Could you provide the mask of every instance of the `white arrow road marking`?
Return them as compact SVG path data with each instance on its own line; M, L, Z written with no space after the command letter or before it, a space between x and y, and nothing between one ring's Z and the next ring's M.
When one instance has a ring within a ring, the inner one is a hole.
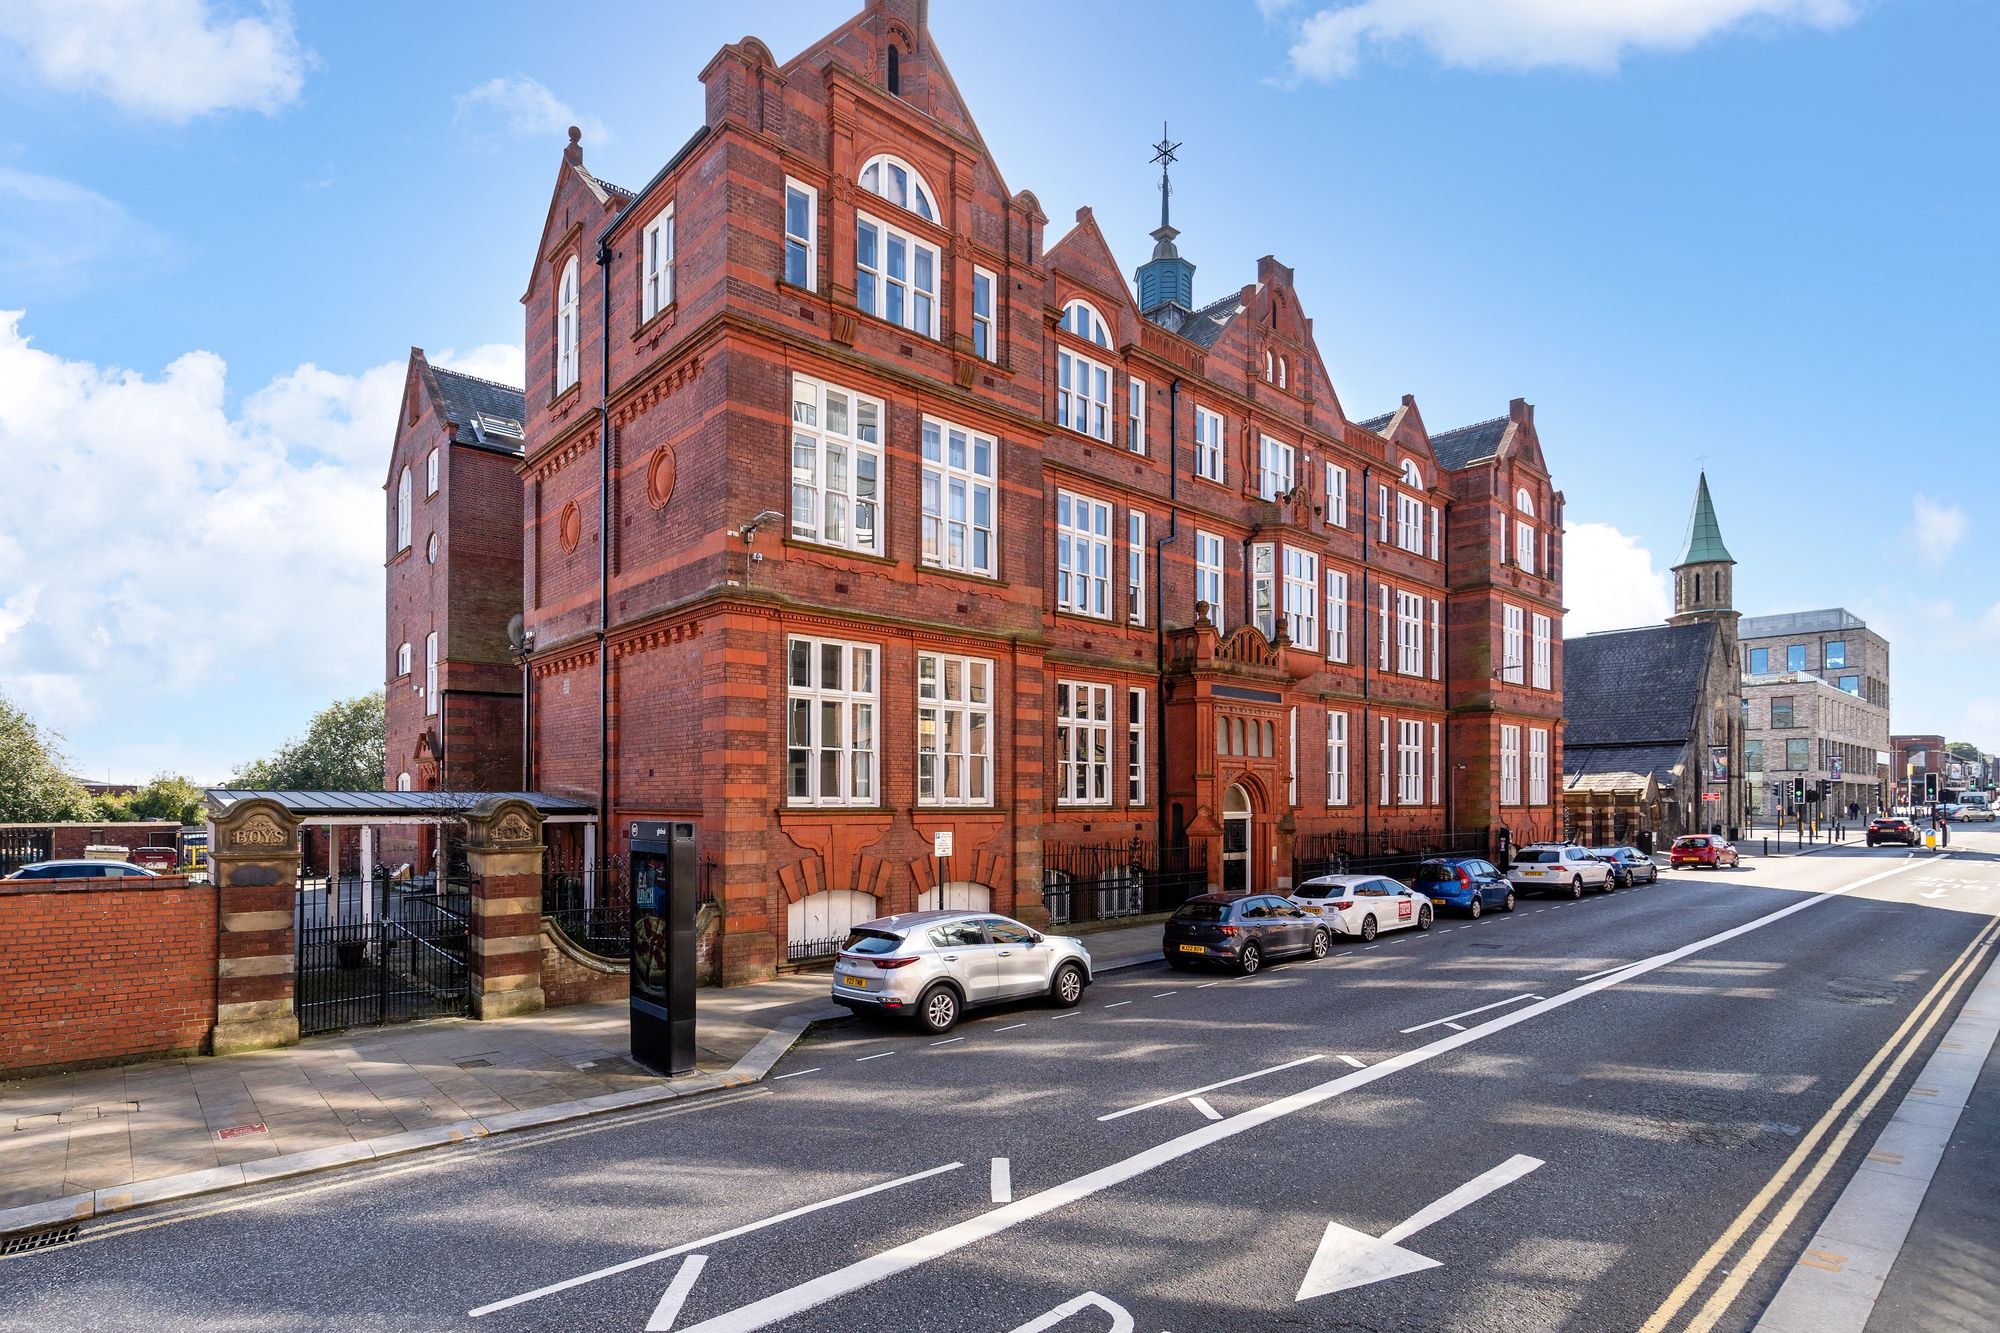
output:
M1187 1099L1197 1095L1258 1078L1319 1060L1323 1056L1315 1054L1306 1057L1167 1096L1098 1117L1099 1122L1114 1120L1124 1116Z
M1407 1035L1440 1025L1455 1026L1454 1020L1472 1016L1509 1005L1538 999L1539 997L1524 994L1450 1015L1443 1018L1400 1030L1402 1035Z
M707 1259L705 1255L693 1254L687 1256L662 1296L646 1326L646 1333L666 1333L671 1330Z
M1011 1202L1013 1196L1012 1192L1010 1159L1003 1157L994 1157L991 1163L990 1189L992 1202L1003 1203Z
M1945 895L1949 890L1944 887L1940 887L1920 896L1926 899L1936 899Z
M1330 1221L1295 1298L1297 1303L1339 1291L1441 1266L1441 1262L1404 1248L1398 1243L1544 1164L1540 1159L1518 1155L1454 1190L1378 1238Z
M1086 1292L1081 1295L1014 1329L1011 1333L1041 1333L1062 1323L1072 1315L1094 1308L1111 1315L1113 1321L1108 1333L1132 1333L1134 1321L1130 1313L1121 1306L1094 1292Z

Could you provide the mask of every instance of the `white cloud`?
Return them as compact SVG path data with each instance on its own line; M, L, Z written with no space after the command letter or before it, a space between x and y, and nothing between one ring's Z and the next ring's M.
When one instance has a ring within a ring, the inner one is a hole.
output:
M45 81L55 88L99 95L128 111L176 122L219 111L252 110L273 114L298 100L309 55L298 44L287 5L278 0L254 7L253 14L201 0L10 0L0 6L0 38L22 47Z
M1569 609L1562 624L1565 636L1573 637L1589 632L1662 623L1672 612L1672 585L1668 573L1656 569L1651 551L1609 523L1565 523L1563 556L1564 598Z
M382 676L383 477L405 370L401 359L350 376L306 364L249 394L235 415L228 408L225 362L208 351L188 351L155 376L64 358L34 347L22 331L23 311L0 311L0 456L9 460L9 497L0 522L0 689L80 744L83 729L133 742L193 716L213 722L194 731L226 731L231 715L285 685L321 702L379 686ZM193 771L213 777L283 739L283 733L244 741L239 730L211 743L230 747L219 754L158 753L137 771ZM520 364L518 349L480 346L456 360L493 369Z
M456 97L454 121L476 138L489 141L502 135L555 138L565 136L570 125L579 127L588 143L601 144L610 138L601 121L579 114L538 80L522 77L496 77Z
M1324 81L1353 74L1367 54L1391 55L1410 47L1422 47L1447 66L1515 70L1555 67L1610 73L1635 51L1682 51L1720 33L1754 25L1800 24L1833 29L1856 16L1856 0L1360 0L1318 10L1300 22L1289 55L1294 76ZM1267 19L1275 11L1264 4Z
M134 275L166 253L168 247L158 232L133 218L122 205L90 189L61 179L0 165L0 281L10 296L71 294L82 287Z
M1970 529L1965 510L1953 503L1934 500L1919 493L1912 498L1912 522L1908 534L1910 542L1927 563L1934 567L1942 567Z

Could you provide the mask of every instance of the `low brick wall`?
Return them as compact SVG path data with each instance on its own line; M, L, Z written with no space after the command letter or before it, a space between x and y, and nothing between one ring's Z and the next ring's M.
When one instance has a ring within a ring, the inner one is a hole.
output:
M541 984L547 1006L551 1008L570 1005L625 999L629 993L629 970L625 964L597 958L581 950L567 939L555 925L545 919L541 926Z
M75 1067L206 1049L216 1018L218 925L216 889L174 875L138 880L0 881L0 1070L15 1073Z

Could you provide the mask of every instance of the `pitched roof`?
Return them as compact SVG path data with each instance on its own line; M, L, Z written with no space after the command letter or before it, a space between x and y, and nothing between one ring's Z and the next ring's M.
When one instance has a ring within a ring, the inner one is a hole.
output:
M1638 795L1643 793L1649 779L1663 786L1674 786L1675 771L1683 759L1684 747L1678 744L1569 748L1566 742L1564 753L1564 784L1567 789L1602 794Z
M1735 563L1723 542L1704 473L1700 477L1695 501L1681 554L1674 564L1674 568L1697 563Z
M1155 322L1206 349L1211 349L1226 330L1230 323L1243 309L1238 294L1231 294L1185 315L1170 305L1155 311Z
M1391 422L1396 414L1395 409L1389 412L1355 423L1363 428L1378 433Z
M1564 639L1563 653L1565 749L1599 746L1684 745L1694 722L1718 626L1712 620L1681 625L1664 625Z
M1509 424L1509 417L1503 416L1430 436L1433 453L1441 465L1449 469L1459 469L1471 463L1496 456Z
M522 389L432 365L429 369L446 419L456 425L472 425L480 413L488 418L519 425L524 419L524 393Z

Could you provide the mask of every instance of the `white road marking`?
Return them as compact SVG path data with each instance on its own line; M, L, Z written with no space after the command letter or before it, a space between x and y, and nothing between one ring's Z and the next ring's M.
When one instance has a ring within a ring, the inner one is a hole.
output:
M1572 989L1534 1005L1492 1018L1471 1030L1446 1037L1209 1124L1088 1173L760 1299L695 1326L687 1333L751 1333L945 1256L1097 1194L1171 1162L1480 1041L1595 994L1767 926L1920 864L1908 862L1831 891L1795 902L1743 924L1640 961L1627 970Z
M1219 1089L1313 1062L1323 1058L1318 1053L1306 1057L1167 1096L1098 1117L1099 1122L1105 1122Z
M856 1062L866 1062L876 1059L885 1058L896 1053L893 1051L887 1051L868 1056L856 1058Z
M1343 1054L1337 1057L1344 1062L1355 1068L1366 1068L1365 1062L1359 1059L1350 1055Z
M1524 994L1453 1014L1430 1022L1401 1030L1401 1035L1408 1035L1437 1025L1449 1025L1455 1020L1475 1015L1506 1006L1539 998Z
M1155 994L1152 998L1165 998L1177 994L1177 991L1169 991Z
M1586 982L1617 972L1630 965L1628 962L1619 964L1588 975L1575 979L1579 982Z
M1199 1096L1190 1096L1185 1100L1207 1119L1213 1121L1222 1120L1222 1114L1218 1111L1205 1099Z
M646 1326L647 1333L666 1333L671 1329L707 1260L706 1255L692 1254L685 1258L682 1265L663 1294Z
M1127 999L1127 1001L1120 1001L1102 1006L1107 1009L1126 1006L1134 1002Z
M1297 1302L1398 1276L1441 1266L1440 1262L1401 1247L1400 1242L1545 1164L1542 1160L1518 1154L1447 1194L1378 1238L1332 1221L1328 1225L1295 1298Z
M1054 1308L1033 1320L1017 1327L1011 1333L1043 1333L1067 1321L1071 1315L1093 1308L1110 1315L1113 1321L1107 1333L1133 1333L1134 1321L1130 1313L1121 1306L1094 1292L1087 1292Z
M762 1220L742 1225L673 1247L648 1254L471 1310L468 1317L476 1318L669 1258L701 1250L707 1247L810 1214L960 1169L964 1163L955 1162L896 1178L815 1203L801 1206Z
M1081 1010L1073 1010L1063 1014L1054 1015L1052 1021L1080 1015Z
M932 1047L957 1043L968 1039L964 1036L959 1036L930 1043Z
M992 1201L996 1203L1007 1203L1012 1201L1013 1195L1011 1181L1010 1159L1003 1157L995 1157L991 1160L990 1187Z
M1442 1025L1452 1029L1453 1031L1462 1032L1466 1030L1464 1026L1457 1023L1446 1020L1442 1021Z
M997 1033L1015 1030L1028 1026L1028 1023L1019 1023L994 1030Z
M1197 986L1196 989L1205 989L1223 983L1220 981L1212 981L1207 983L1203 983Z
M820 1067L815 1067L810 1069L795 1071L785 1074L776 1076L770 1081L778 1081L784 1079L820 1072Z

